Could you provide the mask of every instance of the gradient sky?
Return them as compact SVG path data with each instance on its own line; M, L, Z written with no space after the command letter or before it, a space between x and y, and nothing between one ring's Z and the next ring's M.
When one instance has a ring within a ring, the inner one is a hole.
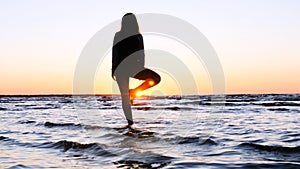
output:
M140 13L159 13L172 15L187 21L197 27L208 39L216 51L223 66L226 83L226 93L300 93L300 1L296 0L212 0L203 1L199 0L189 1L164 0L140 1L132 0L128 1L70 0L25 0L1 0L0 6L0 94L55 94L72 93L72 83L75 66L80 53L87 42L95 33L108 24L120 18L127 12ZM106 79L108 85L100 86L104 83L99 81L103 72L111 72L106 64L106 70L100 70L98 75L95 79L96 93L111 93L114 85L108 74ZM179 90L176 86L176 82L163 74L165 81L154 90L166 94L178 94ZM199 94L211 94L209 80L204 71L199 73ZM151 48L157 45L164 47L161 41L157 42L154 37L145 37L145 48ZM107 63L111 62L108 55ZM166 51L170 50L166 45Z

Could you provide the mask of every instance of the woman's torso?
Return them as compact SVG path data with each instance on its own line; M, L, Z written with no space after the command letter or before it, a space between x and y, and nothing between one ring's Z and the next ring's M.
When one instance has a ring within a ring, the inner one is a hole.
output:
M121 72L128 71L132 72L137 71L143 67L144 67L144 52L143 39L141 34L137 34L126 38L126 36L122 35L123 34L119 32L115 34L114 44L114 48L115 52L113 54L113 69L116 69L122 62L122 66L124 70Z

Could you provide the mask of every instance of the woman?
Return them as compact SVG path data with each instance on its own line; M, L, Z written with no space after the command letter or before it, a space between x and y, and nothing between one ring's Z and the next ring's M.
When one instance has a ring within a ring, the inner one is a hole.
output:
M135 15L131 13L128 13L123 16L121 30L115 34L114 41L112 56L112 76L117 82L121 93L122 101L122 107L126 118L128 122L128 126L130 129L133 122L131 106L136 95L136 93L147 89L156 85L160 82L160 76L155 72L151 70L144 67L144 59L145 61L143 38L139 31L139 27ZM129 78L132 77L141 80L145 80L142 84L137 87L133 89L129 89Z

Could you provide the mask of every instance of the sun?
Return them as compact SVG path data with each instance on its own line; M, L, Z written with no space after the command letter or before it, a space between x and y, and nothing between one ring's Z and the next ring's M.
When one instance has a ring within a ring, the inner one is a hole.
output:
M155 85L154 84L154 81L152 80L151 80L147 83L151 86Z
M145 93L142 91L137 91L136 94L137 97L139 97L143 95Z

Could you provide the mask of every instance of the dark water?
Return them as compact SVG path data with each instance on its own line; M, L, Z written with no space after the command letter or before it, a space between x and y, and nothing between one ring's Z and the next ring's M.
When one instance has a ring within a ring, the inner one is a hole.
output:
M226 95L226 103L223 99L216 101L210 96L154 97L144 98L135 102L133 114L136 122L135 129L131 131L125 128L125 121L122 114L120 98L116 96L54 96L0 97L0 168L241 168L300 168L300 95L293 94L289 95Z

